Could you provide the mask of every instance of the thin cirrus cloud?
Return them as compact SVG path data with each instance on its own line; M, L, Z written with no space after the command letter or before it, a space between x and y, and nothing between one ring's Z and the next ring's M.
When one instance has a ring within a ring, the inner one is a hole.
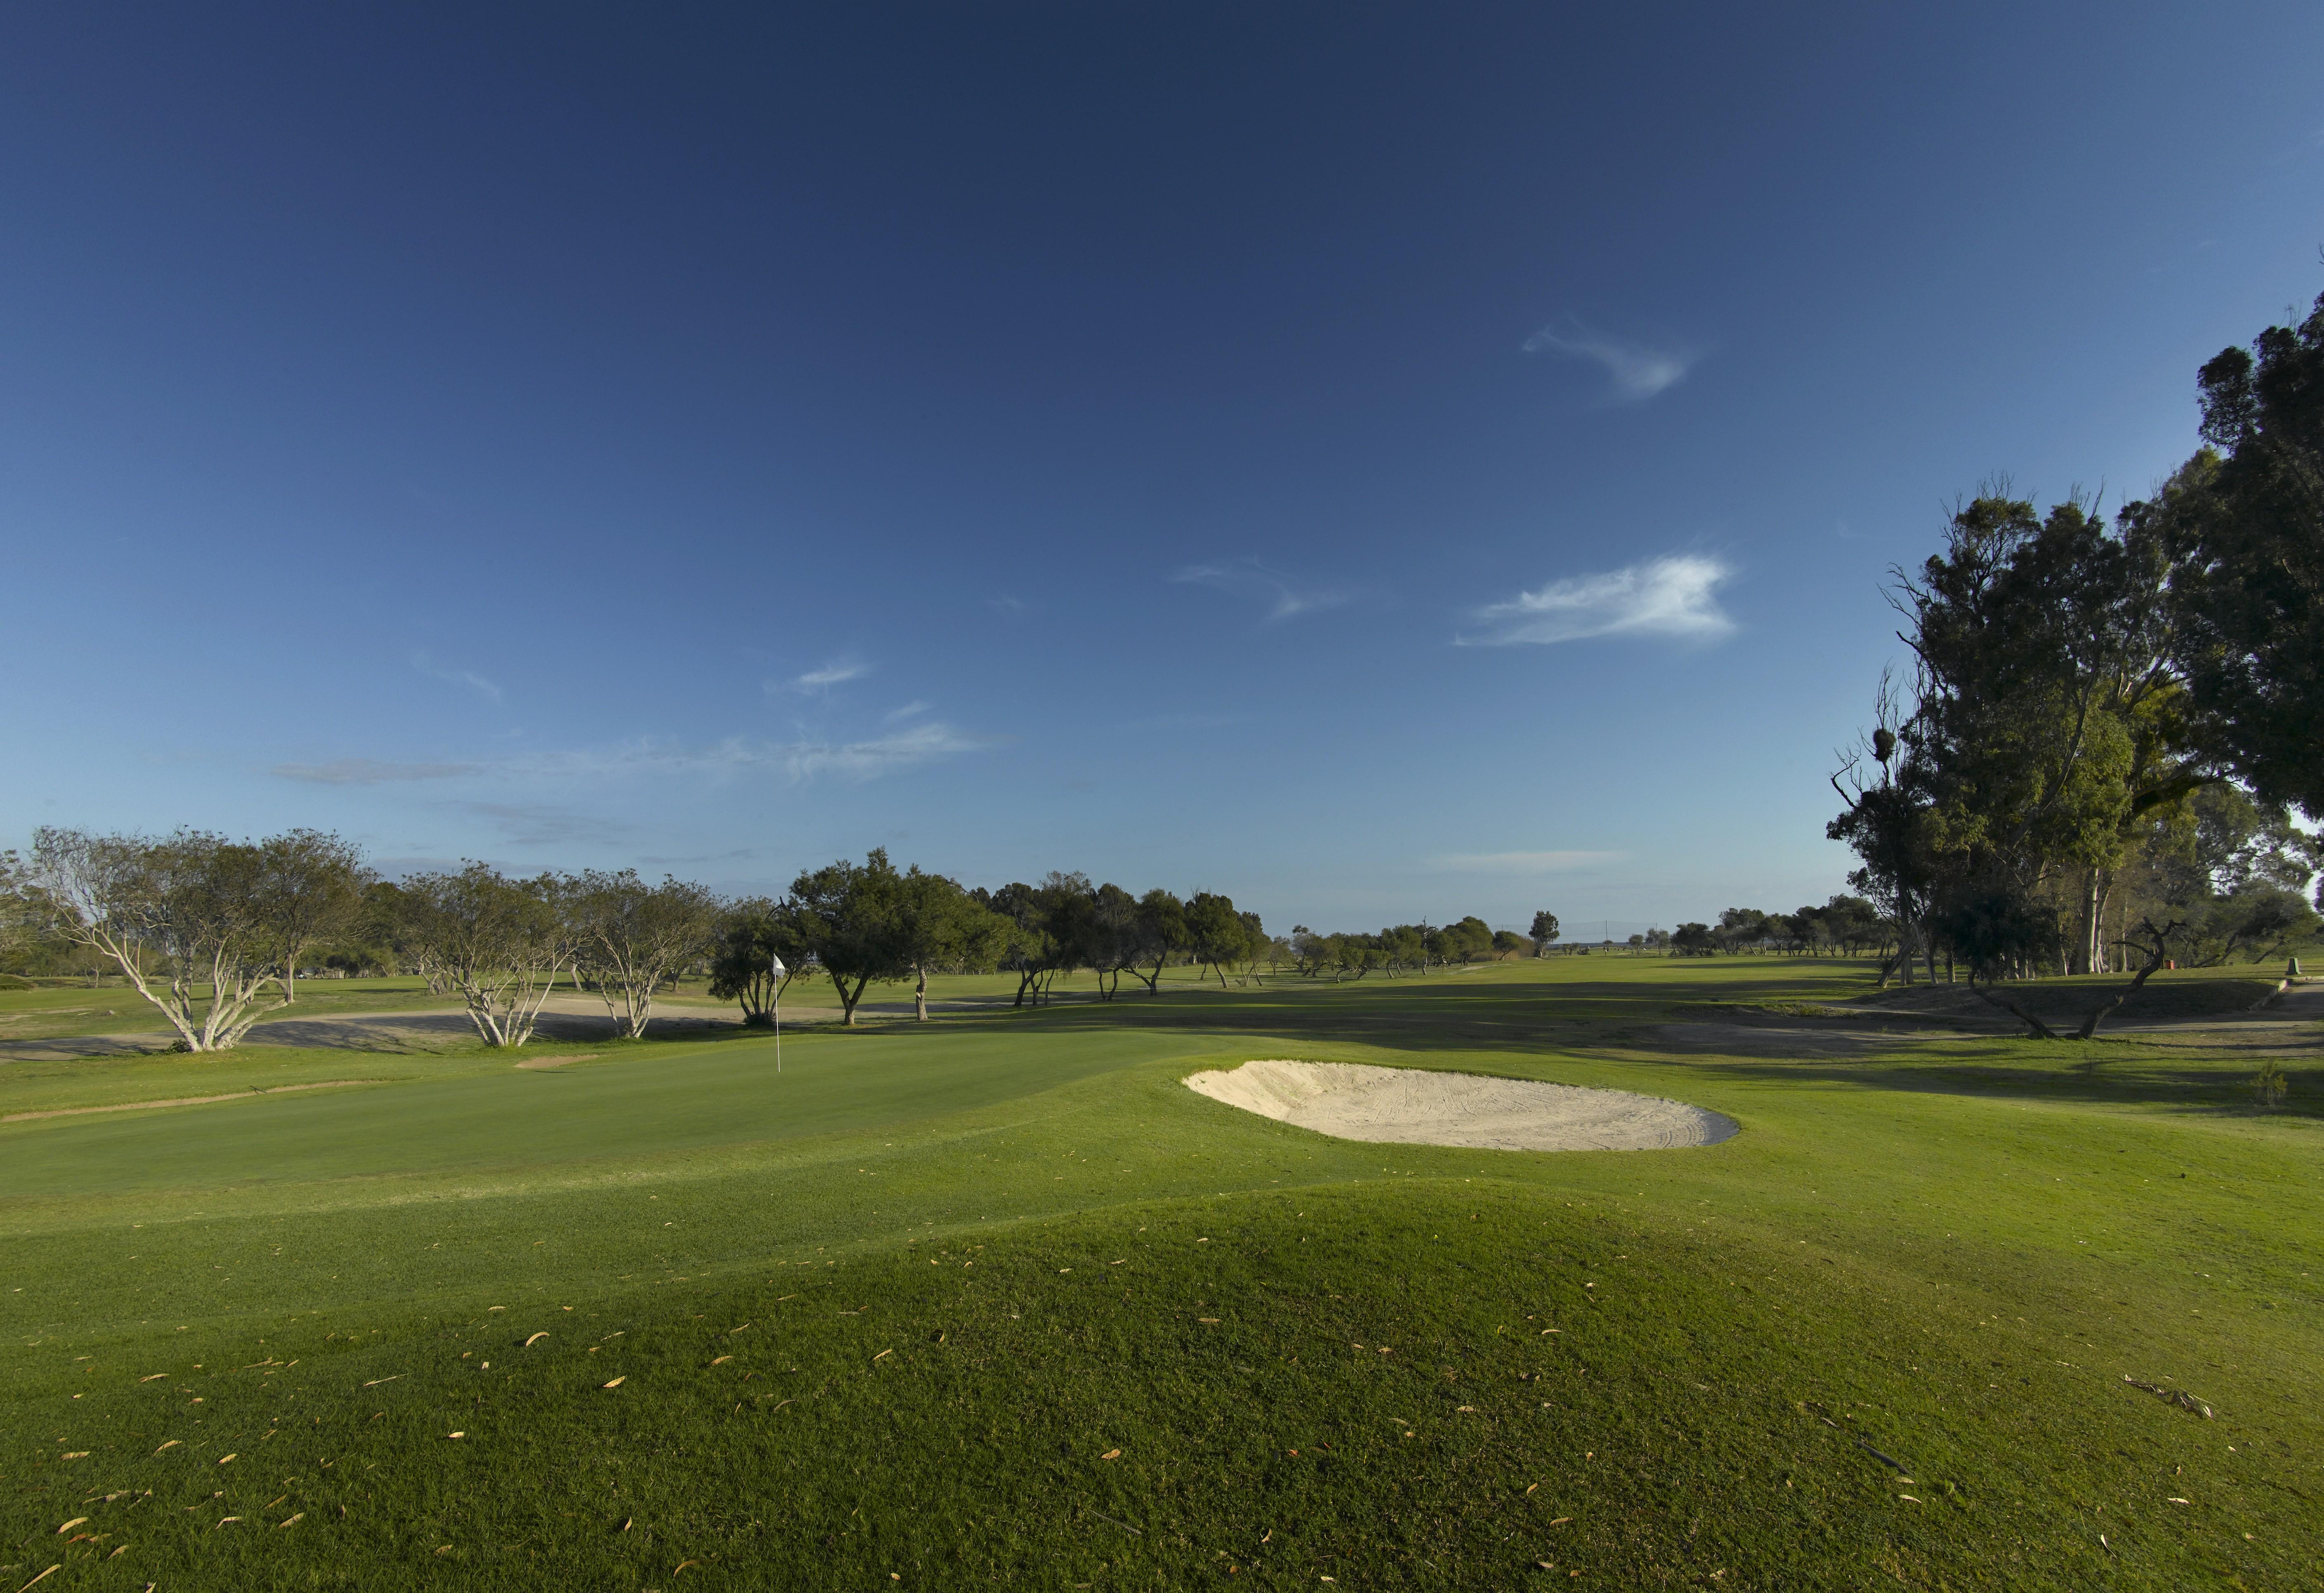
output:
M1169 579L1176 583L1203 585L1266 607L1268 624L1348 603L1352 594L1342 588L1303 585L1268 568L1254 558L1228 563L1189 566L1176 572Z
M835 686L862 677L871 671L871 666L858 660L843 658L835 660L793 678L788 684L788 690L810 694L826 692Z
M1563 579L1474 611L1480 632L1455 637L1459 645L1501 645L1561 643L1603 636L1637 636L1706 642L1723 638L1736 627L1716 601L1716 588L1733 573L1721 560L1702 555L1672 555L1612 571Z
M1644 403L1683 380L1700 356L1684 347L1658 347L1611 337L1596 331L1570 318L1566 322L1542 327L1521 345L1526 354L1553 353L1595 362L1604 369L1611 384L1611 396L1620 403Z
M794 780L805 781L825 773L866 781L939 759L980 750L991 745L941 723L927 722L883 736L845 743L799 743L781 750L785 767Z
M706 746L691 746L654 737L612 746L542 754L497 765L495 771L521 778L560 780L644 776L737 777L765 770L780 770L796 783L829 775L862 781L902 772L916 766L1000 745L995 739L977 736L939 721L925 720L884 734L851 741L805 739L786 743L735 736Z
M434 679L464 687L484 699L498 705L503 700L503 691L498 684L473 671L442 666L436 663L428 653L421 651L414 653L411 659L412 667L420 672Z
M1447 872L1509 875L1538 875L1568 871L1620 860L1628 855L1618 851L1574 850L1547 850L1444 855L1432 860L1437 868Z
M278 777L308 783L332 785L361 785L457 778L480 773L483 766L474 764L397 763L354 756L320 764L285 763L273 767L272 773Z

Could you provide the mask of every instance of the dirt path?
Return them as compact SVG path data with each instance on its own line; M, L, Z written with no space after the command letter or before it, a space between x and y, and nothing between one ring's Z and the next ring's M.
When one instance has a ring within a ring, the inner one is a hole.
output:
M384 1082L381 1080L348 1079L285 1085L265 1089L251 1089L216 1095L16 1113L0 1116L0 1123L13 1123L71 1116L145 1110L262 1098L277 1094L344 1088Z

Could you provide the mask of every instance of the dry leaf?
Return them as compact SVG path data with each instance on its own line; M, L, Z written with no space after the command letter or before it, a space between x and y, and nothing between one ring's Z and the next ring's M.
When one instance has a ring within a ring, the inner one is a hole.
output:
M172 1440L165 1441L153 1452L157 1455L172 1447L178 1447L182 1440Z
M60 1460L73 1460L88 1457L89 1451L70 1451L62 1453L60 1457Z
M24 1593L24 1591L60 1569L61 1565L52 1565L44 1570L39 1573L19 1589L19 1593Z
M893 1353L892 1349L883 1349L872 1357L874 1364L879 1359L882 1358Z
M1123 1451L1118 1448L1107 1452L1099 1458L1103 1461L1111 1461L1119 1459Z
M1529 1496L1538 1488L1539 1484L1536 1483L1528 1486L1526 1491L1526 1495Z
M1222 1319L1203 1318L1199 1319L1197 1322L1207 1325L1218 1325Z
M84 1524L91 1518L85 1516L71 1519L61 1524L56 1531L58 1536L69 1531L74 1527Z
M237 1515L222 1518L217 1524L220 1528L226 1524L242 1521L243 1517Z
M303 1519L304 1512L294 1514L279 1524L278 1530L289 1528Z
M687 1569L700 1566L701 1562L695 1560L688 1560L679 1563L672 1571L673 1577Z
M149 1382L164 1378L171 1375L165 1373L146 1375L139 1379L139 1383Z
M549 1336L547 1330L535 1333L524 1341L524 1347L529 1348L540 1339Z
M454 1440L458 1440L465 1439L466 1434L464 1431L450 1432L447 1437Z
M601 1385L604 1389L610 1389L620 1386L625 1380L625 1375L619 1376Z
M221 1465L229 1463L237 1459L237 1453L230 1453L219 1459L221 1459L216 1463Z

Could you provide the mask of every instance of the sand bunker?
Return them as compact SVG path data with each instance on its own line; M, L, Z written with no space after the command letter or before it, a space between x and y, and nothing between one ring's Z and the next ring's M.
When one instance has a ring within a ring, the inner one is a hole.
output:
M1367 1142L1434 1144L1512 1150L1632 1150L1718 1144L1738 1132L1738 1125L1722 1115L1684 1104L1633 1093L1464 1074L1360 1065L1268 1060L1189 1076L1186 1087L1223 1103L1332 1136Z

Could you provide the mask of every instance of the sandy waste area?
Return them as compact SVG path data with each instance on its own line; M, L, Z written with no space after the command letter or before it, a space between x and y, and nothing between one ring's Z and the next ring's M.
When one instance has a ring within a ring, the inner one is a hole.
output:
M1724 1141L1739 1131L1734 1120L1703 1108L1634 1093L1450 1072L1285 1060L1264 1060L1190 1076L1183 1082L1198 1093L1248 1111L1335 1137L1375 1143L1420 1144L1511 1150L1632 1150L1706 1145Z

